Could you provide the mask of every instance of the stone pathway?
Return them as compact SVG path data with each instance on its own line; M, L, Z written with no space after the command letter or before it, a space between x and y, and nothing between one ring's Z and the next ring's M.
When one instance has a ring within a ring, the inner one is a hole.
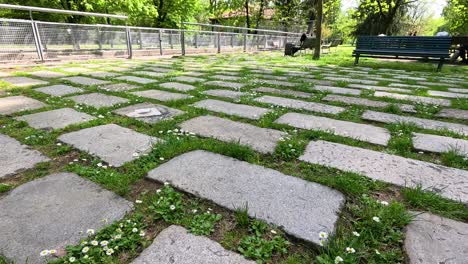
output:
M70 125L77 124L96 119L94 117L85 113L77 112L76 110L69 108L61 108L63 109L58 109L26 115L15 118L17 120L22 121L26 121L28 124L30 126L37 129L44 129L48 130L59 129L64 128Z
M168 182L182 190L212 201L224 207L234 210L248 206L248 214L252 217L283 227L286 232L299 238L318 244L319 240L319 232L334 233L336 222L340 211L345 201L344 197L341 193L324 186L280 173L276 171L221 155L204 151L198 150L183 154L165 163L148 173L148 178L162 182Z
M139 91L130 93L141 97L142 97L159 100L160 101L172 101L177 100L188 99L192 97L190 96L185 94L168 92L164 91L156 90L147 90L143 91Z
M287 113L275 121L275 123L284 124L302 129L325 131L337 135L353 138L358 140L380 145L386 146L390 138L390 134L386 129L370 125L338 120L324 117L294 113Z
M48 82L31 78L27 77L8 77L4 78L1 78L0 80L6 82L15 87L24 87L40 85L46 85L49 83Z
M415 149L419 150L442 153L443 152L447 152L452 150L458 153L463 156L468 156L468 140L458 139L447 137L435 135L416 133L414 133L413 141L413 145Z
M185 84L174 82L166 82L168 83L163 83L159 84L159 86L164 88L177 90L180 91L188 91L196 89L196 87L192 85Z
M52 71L43 70L41 71L30 72L29 74L36 77L43 78L58 78L65 77L68 75L60 72L56 72Z
M218 100L211 99L207 99L193 104L194 107L204 109L215 112L227 114L255 120L262 118L262 116L271 111L270 109L263 108L252 106L240 104L236 104Z
M119 83L115 84L111 84L100 86L99 85L99 89L101 89L107 91L119 92L123 91L127 91L135 89L141 88L140 86L124 83Z
M16 188L0 200L0 231L2 235L0 241L0 254L19 263L47 263L45 259L38 254L45 249L53 249L58 250L62 249L67 245L78 243L81 237L86 236L79 233L91 229L98 230L106 225L101 219L106 219L110 222L121 219L126 213L132 210L134 205L115 194L100 187L95 183L71 173L57 173L26 183Z
M101 85L109 83L108 81L105 81L91 78L79 76L74 76L76 77L70 77L62 78L62 80L65 80L75 84L82 85L90 86L95 85Z
M310 89L323 92L327 92L337 94L358 95L362 94L361 93L361 90L357 89L343 88L330 86L316 85Z
M313 96L313 94L299 91L291 90L285 90L267 87L260 87L258 88L252 89L257 92L267 93L271 93L283 95L287 95L304 98L308 98L312 96Z
M385 97L400 100L412 101L417 103L430 104L445 106L451 106L451 101L446 99L431 98L427 97L411 95L407 95L391 93L383 92L375 92L374 95L376 97Z
M112 111L113 113L132 118L148 123L152 124L178 116L184 114L184 112L180 110L160 105L149 103L139 103L141 104L132 105Z
M0 134L0 159L1 163L0 170L0 179L5 177L19 172L23 170L34 168L36 164L49 161L49 159L38 151L30 149L28 146L22 144L15 139L5 135Z
M464 202L468 202L468 171L437 165L435 164L370 150L329 142L319 140L310 142L304 153L299 159L303 161L335 168L345 171L359 173L372 179L394 184L404 187L415 187L420 184L423 189L431 190L447 198Z
M203 92L205 94L217 97L229 98L232 99L239 100L241 97L242 96L246 95L246 93L236 91L221 89L214 89L210 90L207 90Z
M159 82L157 80L145 78L133 76L119 76L121 77L117 77L114 79L120 80L132 82L142 84L146 84Z
M345 111L347 109L340 107L327 105L319 103L302 101L300 100L290 99L281 97L265 96L261 96L263 97L256 98L255 101L263 103L273 104L274 105L284 107L295 109L304 110L321 113L332 114L338 114Z
M339 102L347 104L372 107L383 108L391 106L392 104L393 103L390 103L379 101L370 100L365 98L353 97L344 96L336 95L328 95L325 97L321 99L324 101ZM416 111L415 107L413 105L401 104L393 104L394 105L398 107L401 111L415 113Z
M33 110L42 108L47 106L47 105L37 100L28 97L22 96L12 96L8 97L0 98L0 114L3 115L8 115L27 110Z
M436 116L439 117L450 118L459 119L468 120L468 110L454 109L443 109L437 113Z
M220 87L233 89L237 90L240 89L245 86L245 84L233 82L217 81L209 81L204 83L205 86L215 86Z
M51 85L53 86L49 86L33 89L37 91L50 95L55 96L59 96L59 97L71 94L84 92L83 91L83 90L79 88L70 86L68 85Z
M161 141L160 139L148 136L114 124L108 124L89 128L61 135L58 139L64 143L69 144L78 149L89 153L89 154L97 156L106 162L113 166L119 167L125 163L131 161L152 150L153 145Z
M408 116L403 116L392 114L367 110L363 113L362 117L364 120L368 120L385 123L409 123L425 129L440 130L447 130L463 135L468 135L468 126L460 124L438 121L429 119L425 119Z
M142 252L140 256L133 261L132 264L166 264L170 263L185 264L254 264L257 262L247 260L240 255L231 251L225 250L220 244L205 237L192 235L184 227L173 225L160 232L151 245Z
M218 139L222 141L236 143L248 146L255 150L265 154L274 152L278 141L288 134L277 130L257 127L252 125L240 122L237 122L213 116L201 116L188 120L179 125L183 130L191 132L204 137L210 137Z
M111 107L120 104L129 102L129 100L128 99L115 96L98 93L92 93L90 94L86 94L69 97L67 97L75 102L75 103L82 104L89 106L96 107L94 108Z
M467 249L468 241L468 224L456 221L427 213L416 213L415 219L407 226L404 244L405 249L410 264L435 263L447 263L460 264L465 263L468 258L468 253Z

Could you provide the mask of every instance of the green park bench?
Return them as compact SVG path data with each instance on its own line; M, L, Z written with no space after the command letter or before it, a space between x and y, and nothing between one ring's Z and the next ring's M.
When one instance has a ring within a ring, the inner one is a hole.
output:
M430 37L408 36L358 36L356 48L353 52L353 56L355 56L355 65L357 65L359 61L359 57L371 57L384 58L395 57L401 59L408 59L423 58L428 60L431 59L435 59L439 60L438 69L436 70L440 71L444 62L444 60L450 58L449 50L452 42L452 37Z

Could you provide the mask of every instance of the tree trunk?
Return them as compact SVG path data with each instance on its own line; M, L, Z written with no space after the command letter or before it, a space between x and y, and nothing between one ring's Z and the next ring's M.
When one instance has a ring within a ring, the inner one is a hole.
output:
M316 3L316 24L315 22L316 28L316 41L314 51L313 59L317 60L320 59L321 45L322 29L323 9L323 0L317 0Z
M246 27L249 28L250 28L250 23L249 8L249 0L245 0L245 4L246 18ZM250 29L248 32L250 33Z
M260 0L260 6L258 14L256 21L256 25L255 28L258 29L259 27L260 20L263 18L263 14L264 10L265 0Z

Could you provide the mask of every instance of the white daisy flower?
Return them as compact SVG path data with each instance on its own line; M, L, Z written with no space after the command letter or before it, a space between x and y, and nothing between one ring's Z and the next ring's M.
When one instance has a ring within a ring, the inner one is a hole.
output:
M374 221L378 223L380 222L380 218L375 216L371 219Z
M144 231L140 231L139 235L142 237L145 236L145 232Z
M104 240L100 242L100 245L103 246L107 246L108 245L108 241Z
M93 229L87 229L86 233L89 235L91 235L95 234L95 230Z
M274 230L269 231L273 234L277 234L278 233Z
M158 189L157 188L156 193L160 193L161 191L162 190Z
M140 204L143 202L140 200L136 200L135 203Z
M386 201L380 201L381 204L385 206L388 206L390 204Z
M115 239L120 239L122 237L121 234L117 234L115 237Z
M87 259L90 257L87 255L86 255L82 258Z
M319 237L322 239L327 239L328 238L328 234L327 233L322 231L322 232L319 233Z
M351 254L356 252L354 248L350 247L346 247L346 251L347 253L351 253Z
M69 262L75 262L76 260L76 258L74 257L70 257L69 260Z
M91 245L96 246L99 244L98 241L94 240L92 242L91 240Z
M82 249L82 253L87 253L89 251L89 247L85 247Z
M46 256L50 254L50 251L48 250L44 250L40 252L40 256Z
M106 255L110 256L111 255L115 252L114 251L113 249L107 249L106 251Z
M51 250L49 250L49 254L53 255L57 253L57 250L53 249Z
M352 234L357 237L361 236L360 235L358 232L354 231L353 230Z
M133 228L132 231L134 233L138 232L138 229L137 228Z
M175 210L176 208L176 206L174 205L170 205L170 210Z
M337 256L334 261L335 263L336 264L340 263L344 261L343 258L342 258L339 256Z

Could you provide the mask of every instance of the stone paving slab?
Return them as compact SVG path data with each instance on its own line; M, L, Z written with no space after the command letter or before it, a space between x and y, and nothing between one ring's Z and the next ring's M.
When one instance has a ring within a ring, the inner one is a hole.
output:
M86 73L86 75L89 75L98 78L102 78L113 77L120 76L120 74L112 72L96 71L98 72L94 72Z
M466 155L468 158L468 140L458 139L443 136L433 135L428 134L414 133L413 140L413 145L415 149L420 150L439 153L446 152L453 150L462 155Z
M386 102L370 100L365 98L355 97L342 96L338 95L332 95L330 94L321 99L324 101L339 102L347 104L372 107L384 108L389 106L393 104L391 103ZM415 113L416 111L415 107L413 105L401 104L394 104L395 105L399 107L401 111Z
M49 83L48 82L31 78L27 77L5 77L7 78L2 78L1 80L10 84L13 86L18 87L24 87L40 85L46 85Z
M367 80L354 78L338 77L327 76L323 78L326 80L333 81L341 81L353 83L357 83L369 85L377 85L378 83L378 81L372 80Z
M468 88L448 88L448 91L459 93L468 93Z
M328 105L314 102L310 102L293 99L279 97L269 96L263 96L255 99L256 102L266 103L289 108L304 110L315 112L331 114L338 114L346 110L345 108L341 107Z
M436 116L439 117L452 118L459 119L468 120L468 110L456 109L443 109L437 113Z
M236 89L240 89L246 85L242 83L231 82L219 81L209 81L204 83L205 86L216 86L225 88Z
M192 71L190 72L183 72L182 75L186 76L185 75L197 77L205 75L205 73L201 72Z
M398 94L378 91L374 93L375 98L376 97L382 97L391 98L399 100L405 100L414 102L419 103L430 104L446 106L450 106L451 105L451 101L446 99L433 98L421 96L410 95L402 94Z
M132 118L148 123L153 124L165 120L170 119L174 117L185 113L180 110L160 105L149 103L141 103L139 104L133 105L118 109L112 111L113 113Z
M292 90L286 90L273 88L267 87L260 87L253 89L253 91L265 93L271 93L283 95L287 95L304 98L308 98L312 96L312 95L313 94L304 92Z
M173 225L160 232L151 245L147 248L131 263L134 264L166 264L170 263L183 264L255 264L256 262L247 260L242 256L237 253L224 249L219 243L203 236L198 236L191 234L184 228L180 226Z
M166 67L172 67L172 65L167 66L165 65L157 65L157 67L153 67L147 68L145 69L148 70L155 72L164 73L168 73L174 71L172 68L163 68Z
M246 95L246 93L242 92L235 91L222 89L213 89L211 90L207 90L203 92L205 94L218 97L222 97L227 98L239 100L241 97L242 96Z
M88 180L71 173L57 173L20 185L0 200L0 232L2 236L0 240L0 255L4 255L18 263L47 263L46 259L38 254L45 249L63 249L66 245L77 244L84 235L79 233L88 229L98 230L106 225L101 219L107 219L110 223L120 219L133 208L132 203L126 200Z
M101 85L109 83L109 81L105 81L92 78L85 77L79 76L73 76L75 77L70 77L62 78L62 80L65 80L74 83L74 84L91 86L94 85Z
M404 187L414 187L421 185L423 189L432 190L447 198L464 202L468 202L468 171L442 166L432 163L411 159L376 151L329 142L319 140L310 142L303 155L299 157L300 160L314 164L322 165L342 170L361 174L375 180L378 180Z
M277 171L221 155L205 151L197 150L176 157L148 173L148 178L163 182L167 182L182 190L212 201L231 210L248 207L249 216L260 219L272 224L283 227L285 231L289 234L316 244L319 243L319 232L323 231L333 235L338 215L345 201L345 197L340 192L318 184L283 174Z
M174 78L172 78L176 81L191 83L203 82L207 80L205 79L196 77L184 76L178 76Z
M49 130L65 128L66 127L73 124L77 124L89 121L96 118L85 113L77 112L76 110L69 108L62 108L49 111L36 113L22 116L15 118L16 120L23 121L27 122L29 126L38 129L44 129Z
M34 168L37 163L49 161L49 159L38 151L31 149L27 146L22 144L15 139L0 133L0 179L7 176L14 174L23 170Z
M19 112L27 110L33 110L45 107L47 105L37 100L27 97L23 96L19 95L21 96L12 96L0 98L0 114L5 115L13 114Z
M76 74L84 73L92 71L94 69L79 67L65 67L67 68L60 67L61 70L67 72L71 73Z
M114 124L108 124L84 129L77 131L61 135L58 139L63 142L83 151L87 152L100 158L113 166L121 166L125 163L134 160L140 155L144 154L151 151L153 145L161 141L160 139L139 133L127 128L122 127Z
M293 87L298 86L301 84L292 82L276 80L266 79L254 79L253 81L256 83L268 84L271 85L287 87Z
M405 93L412 93L412 91L407 89L396 88L380 86L372 85L353 84L350 84L346 87L348 87L356 89L364 89L368 90L385 91L394 92Z
M252 77L264 79L276 80L283 81L287 81L289 78L289 76L281 76L265 74L256 74Z
M339 94L358 95L362 94L361 93L361 90L357 89L344 88L338 87L330 86L314 85L316 86L309 88L312 90L313 90L332 93Z
M30 72L29 74L36 77L43 78L58 78L65 77L68 75L60 72L56 72L52 71L43 70L41 71Z
M209 76L210 78L215 79L224 80L237 81L242 79L242 77L234 76L230 75L226 75L218 74L217 75L213 75Z
M461 222L452 220L428 213L414 212L415 218L406 228L406 232L404 244L404 248L409 260L409 264L441 263L452 264L464 264L468 259L468 252L465 245L468 245L468 224Z
M411 123L417 126L425 129L440 130L447 130L463 135L468 135L468 126L460 124L439 121L435 120L406 116L402 116L394 114L372 111L368 110L363 113L362 117L363 119L373 121L385 123Z
M451 92L439 91L429 90L428 93L429 95L434 96L450 98L468 98L468 94L466 94Z
M273 129L263 128L240 122L233 121L226 119L213 116L201 116L189 120L182 123L180 126L183 130L191 132L204 137L210 137L227 142L237 143L251 147L253 149L262 153L273 153L279 140L287 135L286 133Z
M391 137L390 133L386 129L370 125L338 120L324 117L294 113L287 113L276 120L274 123L283 124L302 129L326 131L336 135L344 136L371 143L386 146Z
M110 84L98 87L101 89L107 91L114 91L116 92L127 91L135 89L141 88L141 86L125 83L117 83L113 84Z
M426 86L410 84L398 83L391 83L387 86L392 87L406 88L413 89L428 89L428 87Z
M147 98L154 99L161 101L166 101L179 100L191 98L193 97L185 94L169 92L157 90L145 90L143 91L132 92L131 94Z
M166 73L150 71L135 71L131 74L138 75L147 76L152 77L161 78L167 75Z
M93 93L89 94L86 94L69 97L68 98L79 104L83 104L97 108L107 107L111 107L118 104L125 103L129 102L129 100L125 98L109 95L98 93Z
M157 80L145 78L133 76L119 76L121 77L117 77L114 79L126 81L133 82L141 84L146 84L159 82Z
M271 111L270 109L240 104L236 104L218 100L211 99L207 99L195 103L192 106L199 108L205 109L210 111L222 113L241 117L256 120L262 118L263 115Z
M60 85L55 85L37 88L33 90L37 91L54 96L56 96L60 97L66 95L83 92L83 90L79 88L67 85L63 85L59 84Z
M168 83L163 83L159 84L159 86L165 88L169 89L173 89L181 91L188 91L196 89L196 87L192 85L175 82L166 82Z

